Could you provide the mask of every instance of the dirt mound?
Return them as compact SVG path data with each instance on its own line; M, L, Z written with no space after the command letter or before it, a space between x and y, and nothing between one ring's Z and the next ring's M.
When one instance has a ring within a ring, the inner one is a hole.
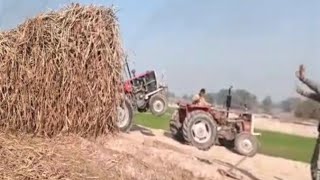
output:
M172 179L180 180L193 177L191 172L174 166L174 164L167 163L160 166L143 160L136 157L131 154L110 149L103 146L103 138L98 141L91 141L75 136L61 137L57 137L50 139L38 138L33 138L29 136L17 136L0 134L0 176L4 179L82 179L99 179L103 180L108 179Z
M153 130L142 127L136 127L134 131L129 134L121 134L122 138L112 141L106 141L105 147L108 147L117 151L130 153L136 157L150 163L161 166L164 163L174 163L176 168L183 169L192 172L192 177L202 178L210 180L226 180L230 178L222 176L218 173L218 169L228 170L240 161L243 157L232 151L221 146L215 146L207 151L202 151L192 146L181 144L173 139L170 134L170 133L159 130ZM260 154L258 154L252 158L248 158L232 171L243 177L243 180L293 180L310 179L310 164L268 156Z
M104 133L109 130L113 130L115 126L116 108L119 103L120 95L119 90L122 80L123 52L120 42L118 25L114 11L110 8L90 6L82 6L75 4L60 10L43 14L28 20L13 30L0 33L0 88L0 125L3 129L51 136L64 132L71 132L86 136L96 136Z

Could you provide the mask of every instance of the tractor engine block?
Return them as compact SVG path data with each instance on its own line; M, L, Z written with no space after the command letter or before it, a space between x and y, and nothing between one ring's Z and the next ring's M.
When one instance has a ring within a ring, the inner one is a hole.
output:
M135 95L136 105L138 109L146 109L147 103L147 101L145 99L145 93L143 91L135 93Z

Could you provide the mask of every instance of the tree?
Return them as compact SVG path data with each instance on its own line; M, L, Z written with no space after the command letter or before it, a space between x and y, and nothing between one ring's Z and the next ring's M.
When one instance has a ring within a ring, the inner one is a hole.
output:
M301 99L299 98L293 97L289 97L291 98L287 98L287 99L282 101L280 104L281 109L285 112L290 112L294 111L299 103L301 103Z
M206 97L207 102L213 104L215 103L215 93L208 93Z
M295 110L295 115L296 117L305 118L320 119L320 104L317 102L313 100L308 99L308 100L303 101L298 104Z
M232 91L232 102L231 106L235 108L238 107L244 107L244 105L245 105L251 110L258 105L257 98L255 95L246 90L242 89L237 89ZM216 103L220 105L225 105L226 98L228 94L228 89L221 89L219 92L214 94L213 96Z
M267 113L270 113L272 108L273 104L272 100L270 96L266 96L262 102L262 106L263 110Z

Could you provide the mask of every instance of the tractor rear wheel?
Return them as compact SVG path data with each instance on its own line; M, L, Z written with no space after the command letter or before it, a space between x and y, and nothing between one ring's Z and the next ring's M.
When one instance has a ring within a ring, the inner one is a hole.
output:
M149 101L149 107L152 114L156 116L161 116L165 114L167 110L168 106L167 98L161 94L159 93L152 96Z
M258 151L259 145L259 143L257 139L254 135L251 134L246 132L241 132L243 133L239 133L236 137L234 143L235 150L241 155L248 156L248 157L252 157L256 155Z
M207 112L201 110L198 110L191 112L186 119L183 124L183 135L186 142L196 147L201 150L208 150L215 144L217 135L217 125L215 121L211 115Z
M180 142L183 142L184 141L183 137L182 128L182 124L180 122L179 115L179 111L177 110L175 110L171 117L170 122L170 131L174 139Z
M116 124L120 130L120 131L125 132L131 131L130 130L133 124L133 108L129 100L127 99L125 99L123 103L117 108L118 118Z

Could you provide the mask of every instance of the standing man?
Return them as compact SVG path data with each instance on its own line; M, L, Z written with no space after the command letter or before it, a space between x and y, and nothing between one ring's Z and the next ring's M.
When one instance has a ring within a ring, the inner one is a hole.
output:
M297 78L303 83L309 87L313 92L307 92L298 87L296 92L303 96L318 102L320 103L320 84L318 84L315 82L305 77L305 69L303 65L300 65L299 69L296 73ZM320 145L320 123L318 123L318 136L316 144L314 150L313 156L311 162L311 172L312 180L320 180L320 151L319 153Z

